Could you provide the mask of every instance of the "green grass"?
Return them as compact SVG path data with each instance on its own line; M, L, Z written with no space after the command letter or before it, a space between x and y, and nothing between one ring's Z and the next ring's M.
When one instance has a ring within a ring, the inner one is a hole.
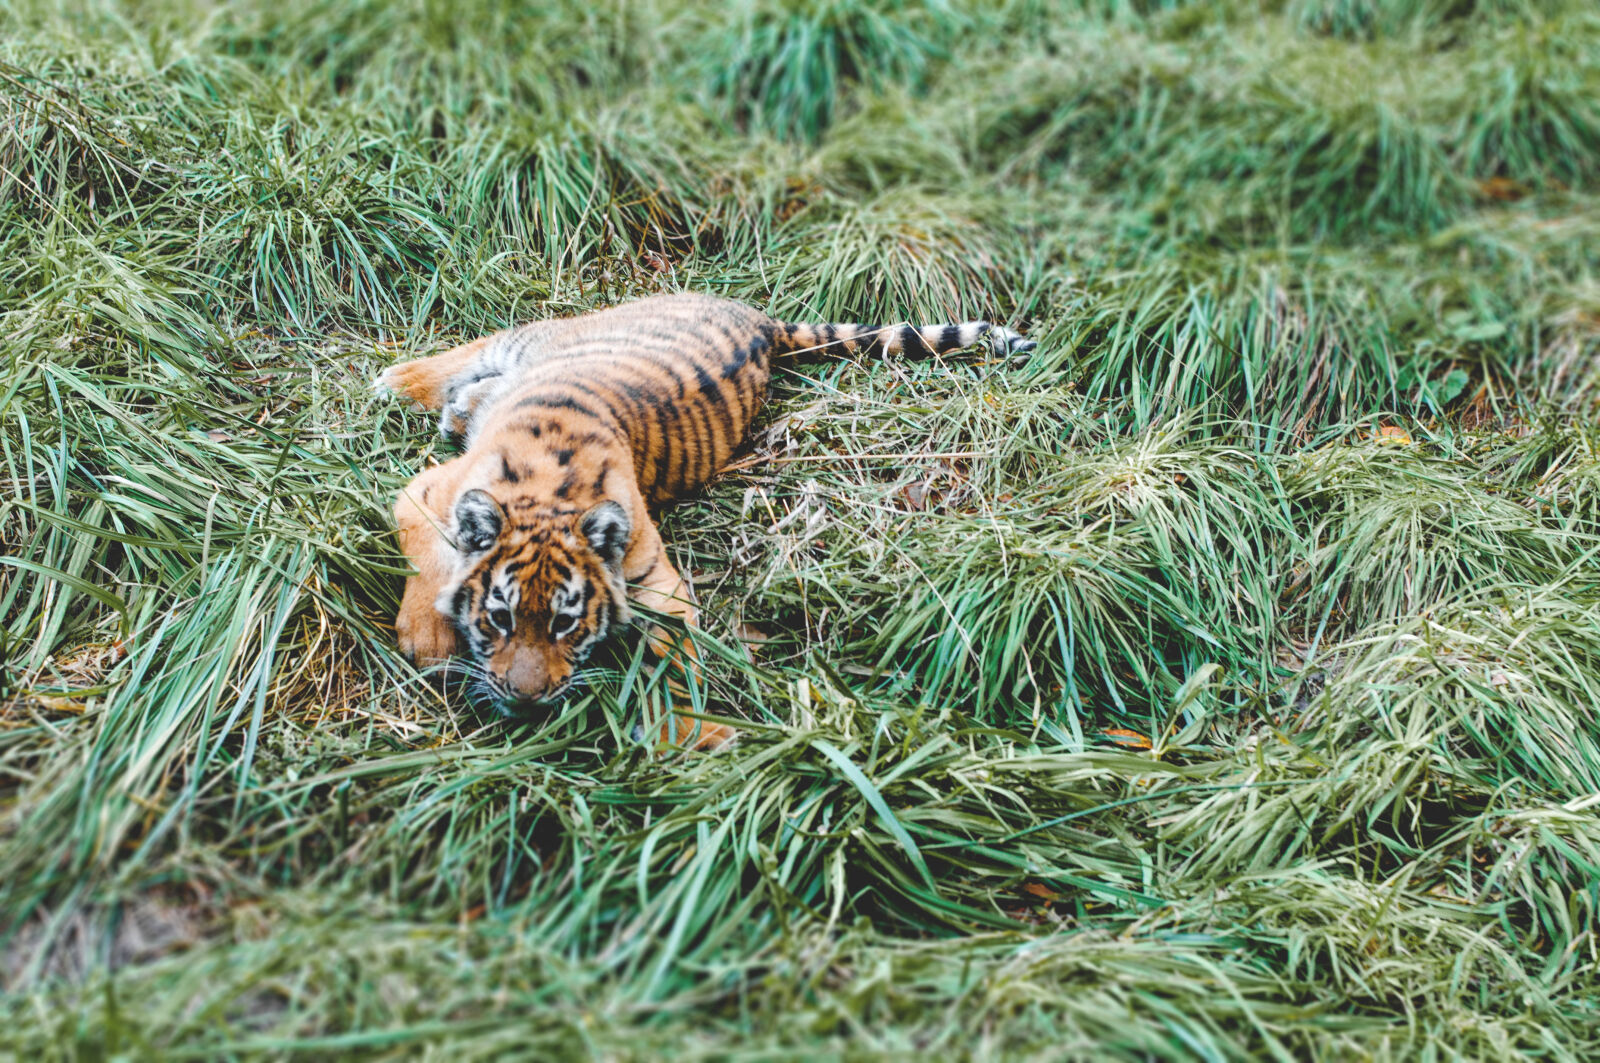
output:
M0 12L0 1054L20 1058L560 1057L1353 1058L1593 1058L1600 1007L1600 536L1599 17L1580 0L1014 0L1008 3L752 0L723 15L692 3L256 2L18 0ZM633 639L607 650L589 692L547 718L488 719L398 657L390 624L406 574L388 525L393 492L444 447L427 419L370 395L380 367L502 325L669 290L718 291L796 319L998 319L1041 341L1027 364L801 362L784 366L749 450L705 492L668 510L663 533L703 601L706 671L687 708L738 720L741 741L720 753L654 757L628 736L675 697Z

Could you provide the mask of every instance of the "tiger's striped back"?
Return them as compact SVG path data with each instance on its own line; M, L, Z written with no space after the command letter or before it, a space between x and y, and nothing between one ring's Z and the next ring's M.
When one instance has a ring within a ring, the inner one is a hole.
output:
M685 294L652 297L579 317L530 324L493 336L474 379L462 383L463 392L479 388L466 433L470 443L486 431L539 438L554 425L578 417L591 426L575 436L558 430L555 437L582 447L588 435L617 434L628 442L639 487L652 503L663 502L703 484L726 464L745 437L766 397L773 358L793 353L932 355L983 343L1002 355L1033 347L1014 332L985 322L923 326L784 323L742 303L710 296Z

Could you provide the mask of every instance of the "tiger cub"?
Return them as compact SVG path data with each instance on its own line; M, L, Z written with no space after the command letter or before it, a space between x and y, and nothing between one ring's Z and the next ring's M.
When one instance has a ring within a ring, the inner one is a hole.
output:
M1035 346L1012 331L984 322L917 327L784 323L744 304L698 293L655 296L578 317L529 323L477 339L443 353L393 366L377 378L377 386L439 412L441 433L462 439L465 452L418 475L400 494L395 509L401 546L417 573L407 581L396 624L400 648L421 663L466 654L477 677L475 694L508 711L523 704L552 702L568 692L590 651L630 618L630 600L695 626L698 615L685 580L668 559L649 509L707 482L729 461L765 400L773 357L803 351L932 354L983 343L1000 356L1023 352ZM676 741L715 746L732 733L724 726L679 718ZM658 629L648 637L655 654L690 663L692 646L674 647Z

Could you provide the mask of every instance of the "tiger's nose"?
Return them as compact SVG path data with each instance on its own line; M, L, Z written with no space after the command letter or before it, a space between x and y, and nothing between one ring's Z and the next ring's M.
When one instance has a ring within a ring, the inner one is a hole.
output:
M514 697L531 701L542 699L555 681L552 676L543 655L534 648L514 645L507 647L490 662L490 668L499 678L501 685Z
M565 680L536 693L531 693L503 687L497 694L497 708L502 715L510 717L524 715L538 709L547 708L565 696L571 686L570 680Z

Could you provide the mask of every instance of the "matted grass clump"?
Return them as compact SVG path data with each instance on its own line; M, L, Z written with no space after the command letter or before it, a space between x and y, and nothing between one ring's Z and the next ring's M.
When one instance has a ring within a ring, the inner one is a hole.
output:
M721 16L692 3L392 3L19 0L0 16L0 1054L29 1059L431 1055L441 1058L942 1056L1161 1059L1595 1057L1600 1026L1600 544L1599 17L1580 0L750 1ZM407 573L388 526L393 491L447 449L424 418L370 393L381 367L506 324L669 290L717 291L798 320L999 320L1041 341L1031 359L785 363L751 445L708 490L665 514L664 535L703 602L703 683L674 691L633 638L604 652L582 696L533 719L493 719L398 657L390 624ZM741 740L720 752L657 756L630 736L674 705L736 721Z

